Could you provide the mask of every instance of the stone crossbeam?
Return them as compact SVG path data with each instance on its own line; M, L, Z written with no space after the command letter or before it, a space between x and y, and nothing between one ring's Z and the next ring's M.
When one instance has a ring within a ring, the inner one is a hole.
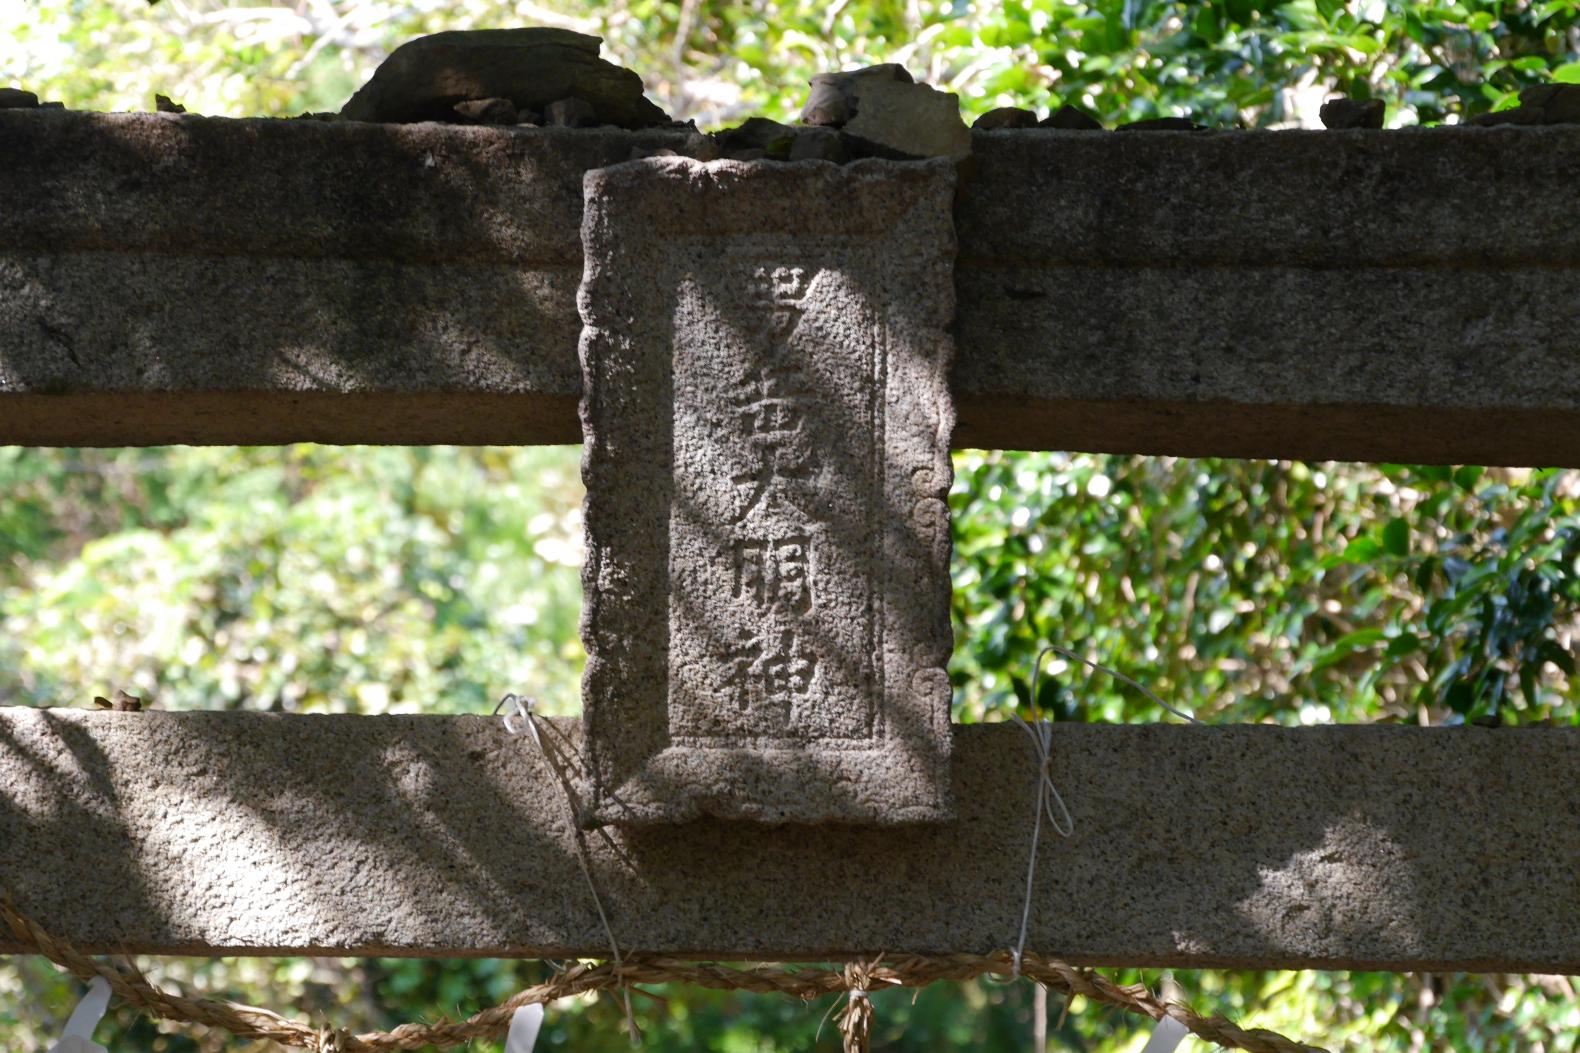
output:
M0 708L0 883L41 924L95 952L607 956L608 948L577 860L563 789L526 736L509 736L497 718L298 716L245 713L128 713ZM1044 832L1028 949L1104 965L1580 971L1580 729L1058 725L1054 730L1054 777L1075 819L1068 841ZM953 822L917 827L774 826L716 821L588 834L591 867L623 951L773 959L909 952L986 952L1011 945L1019 925L1031 823L1034 762L1023 733L1007 724L955 728ZM545 731L573 751L580 731L574 722L549 722Z
M1580 466L1580 226L1568 221L1580 159L1580 127L1403 130L1397 131L1095 134L1038 130L979 133L956 207L956 447ZM0 442L45 445L289 442L534 443L579 441L577 343L583 172L630 158L634 148L694 150L687 134L0 111Z

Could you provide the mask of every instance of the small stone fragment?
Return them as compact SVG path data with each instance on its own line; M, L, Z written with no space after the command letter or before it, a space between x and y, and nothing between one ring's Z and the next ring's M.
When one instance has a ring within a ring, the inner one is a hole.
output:
M155 93L156 112L180 114L187 112L185 107L172 101L171 98L165 95Z
M394 50L341 111L345 119L403 123L428 120L454 121L456 103L495 98L509 99L519 112L541 111L556 101L576 98L593 106L593 124L610 124L632 130L665 124L669 117L645 97L639 75L599 58L600 38L557 28L529 28L442 32L411 41Z
M1334 130L1362 128L1369 129L1382 129L1386 107L1382 99L1359 100L1340 97L1326 101L1320 108L1319 115L1324 127Z
M506 125L518 123L519 115L515 106L508 98L494 98L470 100L457 103L453 107L456 113L469 123Z
M40 105L37 95L32 92L15 88L0 88L0 109L17 108L36 108Z
M53 101L44 101L39 103L39 109L60 110L66 110L65 102Z
M716 142L712 136L698 132L694 132L686 138L682 153L698 161L711 161L720 159L722 155Z
M1206 131L1206 126L1198 124L1188 118L1176 117L1163 117L1138 121L1118 126L1115 131Z
M850 159L843 138L837 130L819 127L807 127L799 130L792 140L788 161L820 160L835 163L843 163Z
M1540 124L1580 123L1580 84L1550 83L1523 89L1520 94L1521 109L1534 108L1541 110Z
M788 160L796 133L794 128L766 118L750 118L738 127L718 132L714 139L724 157L739 160L750 160L765 157Z
M958 98L914 82L902 65L884 64L851 71L820 74L810 80L811 90L801 115L803 125L843 129L847 136L844 146L847 157L875 157L899 159L946 155L960 161L970 155L970 132L959 116Z
M811 89L800 116L801 124L840 127L847 123L855 114L855 99L863 82L872 81L899 83L912 83L912 77L904 67L897 64L887 63L839 73L816 74L809 83Z
M841 81L837 79L837 75L820 74L813 77L809 84L810 89L799 118L804 125L839 127L847 121L850 115L850 105Z
M973 130L991 130L1028 128L1036 126L1037 120L1035 112L1015 107L999 107L984 114L971 125Z
M958 97L923 84L867 78L856 83L855 112L842 129L847 135L905 156L916 157L948 157L960 162L971 155L971 134L960 116Z
M596 114L596 109L593 104L581 98L575 96L552 101L546 108L544 114L545 125L575 128L593 126L599 123Z
M321 112L304 112L290 119L299 120L307 120L321 122L331 122L340 120L340 114L333 112Z
M140 697L132 696L123 689L118 689L112 700L96 695L93 700L96 707L119 712L140 712L143 707L143 701Z
M1466 122L1469 126L1488 127L1507 125L1535 125L1543 123L1544 114L1542 108L1537 106L1518 106L1511 109L1480 114L1470 117Z
M1084 131L1102 131L1101 123L1084 111L1071 105L1066 104L1038 123L1040 127L1063 130Z

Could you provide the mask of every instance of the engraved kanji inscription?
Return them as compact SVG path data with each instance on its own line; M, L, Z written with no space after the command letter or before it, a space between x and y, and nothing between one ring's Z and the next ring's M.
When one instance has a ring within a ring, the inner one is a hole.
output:
M740 522L766 504L793 501L798 488L787 484L809 482L815 475L817 452L809 429L805 427L809 393L794 372L783 366L762 365L743 380L738 394L741 427L751 453L751 469L733 479L746 497L734 521Z
M952 167L865 161L851 166L704 164L676 158L632 163L587 174L586 278L582 289L587 562L584 572L589 821L659 822L705 814L776 821L916 822L948 815L948 454L953 415L948 400Z
M806 697L812 689L819 658L804 638L798 639L794 627L745 635L728 654L725 684L733 693L739 710L768 708L775 711L775 724L791 724L796 700Z
M760 259L756 245L724 249L720 266L688 272L682 281L682 315L721 313L739 323L714 332L703 327L676 333L673 380L677 503L670 525L672 579L694 581L695 587L671 594L669 729L675 740L704 748L738 744L801 746L813 739L848 747L874 736L875 665L871 583L859 570L875 559L880 462L873 427L885 411L874 395L883 367L877 334L859 344L830 349L805 322L806 305L830 295L819 287L833 281L823 266ZM812 584L823 574L836 573L839 587L821 591ZM712 570L694 566L693 553L713 551Z
M805 614L812 606L812 592L809 561L810 534L801 533L778 537L749 537L736 540L734 559L734 596L763 610L776 610L795 615Z

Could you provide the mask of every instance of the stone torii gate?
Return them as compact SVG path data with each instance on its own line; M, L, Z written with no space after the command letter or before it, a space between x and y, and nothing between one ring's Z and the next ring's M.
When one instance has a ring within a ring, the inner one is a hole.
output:
M585 173L690 173L679 158L610 169L641 149L688 149L681 132L381 125L0 111L0 442L46 445L197 443L555 443L580 441L582 279L591 342L623 325L726 327L835 326L807 340L917 356L952 285L954 447L1580 466L1580 231L1572 217L1578 127L1097 136L1042 130L977 133L972 174L947 209L899 223L901 243L883 244L896 194L935 200L941 183L871 167L859 206L802 196L724 231L732 251L693 259L696 289L682 297L661 246L719 233L676 204L659 239L623 243L620 210L679 200L651 180L595 200L613 209L584 232L607 256L583 258ZM0 714L0 882L33 918L91 953L604 956L609 944L582 879L560 784L544 761L486 716L316 716L13 709ZM1052 770L1076 820L1072 838L1043 839L1027 947L1084 965L1580 971L1580 732L1575 729L1055 725ZM915 588L924 614L894 627L915 637L892 661L920 690L903 740L878 744L859 771L811 740L874 741L870 719L817 701L755 725L754 705L794 707L796 647L772 673L726 663L741 709L716 720L660 655L640 656L658 679L589 713L604 790L582 818L614 822L610 840L589 839L591 868L623 948L686 955L780 960L1003 949L1020 923L1034 767L1021 732L1003 725L931 728L939 639L924 612L938 550L919 546L899 587L871 560L840 578L859 628L872 625L865 589ZM790 510L808 501L792 446L748 443L707 523L745 523L766 495L781 503L760 534L727 534L735 599L803 614L820 544ZM622 388L635 338L589 357L608 364L605 453L660 456L642 430L666 411L706 446L715 398L707 369ZM676 465L638 459L637 489L591 490L618 523L662 508L669 534L592 539L659 575L666 563L644 543L683 544L685 511ZM861 354L823 361L810 351L731 411L789 432L802 405L759 404L814 383L871 407ZM934 419L932 444L885 446L858 428L835 470L860 480L892 450L941 456L948 428ZM888 396L892 420L927 412L941 357ZM840 311L865 303L900 312L895 338L838 330ZM724 733L736 759L659 758L666 742ZM906 539L925 538L944 472L918 478ZM815 523L856 523L900 483L885 479ZM764 625L722 605L697 614L744 647ZM795 781L760 771L764 751L805 748ZM692 306L660 318L615 317L647 295ZM763 345L747 334L717 353L733 369ZM784 190L807 190L809 167L783 166Z

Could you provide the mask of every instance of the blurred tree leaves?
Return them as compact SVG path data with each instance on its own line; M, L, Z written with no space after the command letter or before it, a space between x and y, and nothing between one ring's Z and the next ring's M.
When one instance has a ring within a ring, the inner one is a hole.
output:
M787 119L798 111L804 84L813 73L855 64L897 60L927 81L960 93L970 115L1001 105L1078 104L1112 122L1182 114L1219 126L1315 123L1316 107L1331 90L1388 100L1391 123L1433 123L1512 104L1521 86L1574 76L1580 54L1580 0L1479 0L1448 4L1412 4L1389 0L1217 0L1201 3L1137 0L898 3L887 0L851 0L825 5L780 2L702 3L695 0L604 0L583 4L461 0L446 4L377 0L302 0L277 6L186 0L150 6L143 0L14 0L0 7L0 69L44 96L85 108L150 110L155 90L170 95L193 111L237 116L337 109L389 49L414 35L444 29L548 23L602 35L612 58L640 72L654 97L672 112L709 126L755 114Z
M299 446L282 450L180 447L109 451L0 449L0 628L0 703L71 705L120 688L150 696L163 708L247 708L284 711L482 711L507 689L533 694L548 712L576 712L581 653L576 633L580 610L580 495L575 449L342 448Z
M1006 709L1027 696L1030 659L1039 641L1054 641L1117 669L1209 720L1283 722L1577 722L1572 653L1580 603L1580 480L1569 472L1032 454L970 453L957 455L954 674L963 720ZM1112 682L1073 673L1045 682L1042 701L1058 720L1109 721L1164 719L1157 706Z

